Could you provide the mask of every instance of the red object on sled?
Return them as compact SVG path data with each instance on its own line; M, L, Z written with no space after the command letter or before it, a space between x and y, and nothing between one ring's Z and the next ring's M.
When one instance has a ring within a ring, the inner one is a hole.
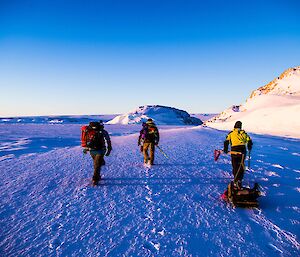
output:
M228 201L228 192L226 189L223 194L221 196L222 199L226 201Z

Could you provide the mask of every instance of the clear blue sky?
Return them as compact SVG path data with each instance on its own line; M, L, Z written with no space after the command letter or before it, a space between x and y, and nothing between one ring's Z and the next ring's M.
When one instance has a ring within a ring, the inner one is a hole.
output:
M145 104L158 104L176 107L192 113L219 112L233 104L242 103L254 89L267 83L276 77L287 68L300 65L300 2L296 0L229 1L153 0L136 0L60 1L0 0L0 116L68 114L102 114L123 113Z

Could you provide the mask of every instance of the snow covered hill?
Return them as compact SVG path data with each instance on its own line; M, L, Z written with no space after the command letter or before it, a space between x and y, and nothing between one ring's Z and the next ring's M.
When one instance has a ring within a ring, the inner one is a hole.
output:
M251 95L244 104L230 107L217 116L205 122L205 125L215 128L229 130L233 128L235 121L242 120L245 130L257 133L300 138L300 121L299 117L300 109L300 65L299 67L291 68L287 70L278 77L268 84L253 91Z
M185 111L170 107L157 105L147 105L145 106L141 106L137 109L133 111L126 114L115 117L115 118L106 124L139 124L145 121L149 118L152 118L156 124L161 125L201 125L202 121L196 117L192 117Z
M257 90L253 91L250 97L250 99L262 94L281 95L296 95L300 96L300 66L294 68L290 68L285 71L277 78L272 81L266 85L257 89Z
M250 209L232 208L221 200L220 196L232 178L230 156L221 156L217 163L213 161L213 149L221 146L226 133L207 128L195 127L175 128L170 126L161 132L161 146L170 158L165 158L158 150L156 154L156 165L149 169L142 165L142 156L136 143L138 134L127 135L129 128L139 132L140 126L127 126L113 125L107 126L108 131L118 136L112 136L113 152L106 159L106 164L102 171L104 179L99 187L91 187L90 183L93 167L91 157L82 153L82 149L74 143L80 136L80 125L42 124L1 124L0 129L1 140L0 155L15 152L11 158L0 161L0 256L168 256L298 256L300 249L300 196L299 182L300 178L300 154L299 139L284 139L253 135L254 145L252 152L251 170L245 174L245 184L256 181L261 185L264 196L260 198L260 209ZM65 139L58 148L50 148L40 154L39 149L58 136ZM23 138L23 144L19 149L4 142L11 142L13 136ZM22 152L26 146L30 146L30 154ZM37 144L42 137L44 145Z

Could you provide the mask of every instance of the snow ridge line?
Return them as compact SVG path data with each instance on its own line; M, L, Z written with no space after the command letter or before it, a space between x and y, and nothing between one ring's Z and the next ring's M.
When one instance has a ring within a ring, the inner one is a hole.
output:
M281 239L284 238L288 241L299 250L300 248L300 243L296 240L296 236L290 232L286 231L282 229L262 215L262 211L259 210L259 214L255 214L253 210L252 214L252 218L251 219L258 224L262 226L266 229L274 231L277 235L277 238Z

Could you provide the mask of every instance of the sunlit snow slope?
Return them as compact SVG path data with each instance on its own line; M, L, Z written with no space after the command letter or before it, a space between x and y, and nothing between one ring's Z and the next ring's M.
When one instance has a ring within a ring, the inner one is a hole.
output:
M287 70L278 77L266 85L254 91L244 104L237 106L233 106L224 111L219 115L206 122L206 125L213 128L229 130L233 128L234 123L238 120L242 121L246 130L257 133L300 138L300 121L299 117L300 109L300 66Z

